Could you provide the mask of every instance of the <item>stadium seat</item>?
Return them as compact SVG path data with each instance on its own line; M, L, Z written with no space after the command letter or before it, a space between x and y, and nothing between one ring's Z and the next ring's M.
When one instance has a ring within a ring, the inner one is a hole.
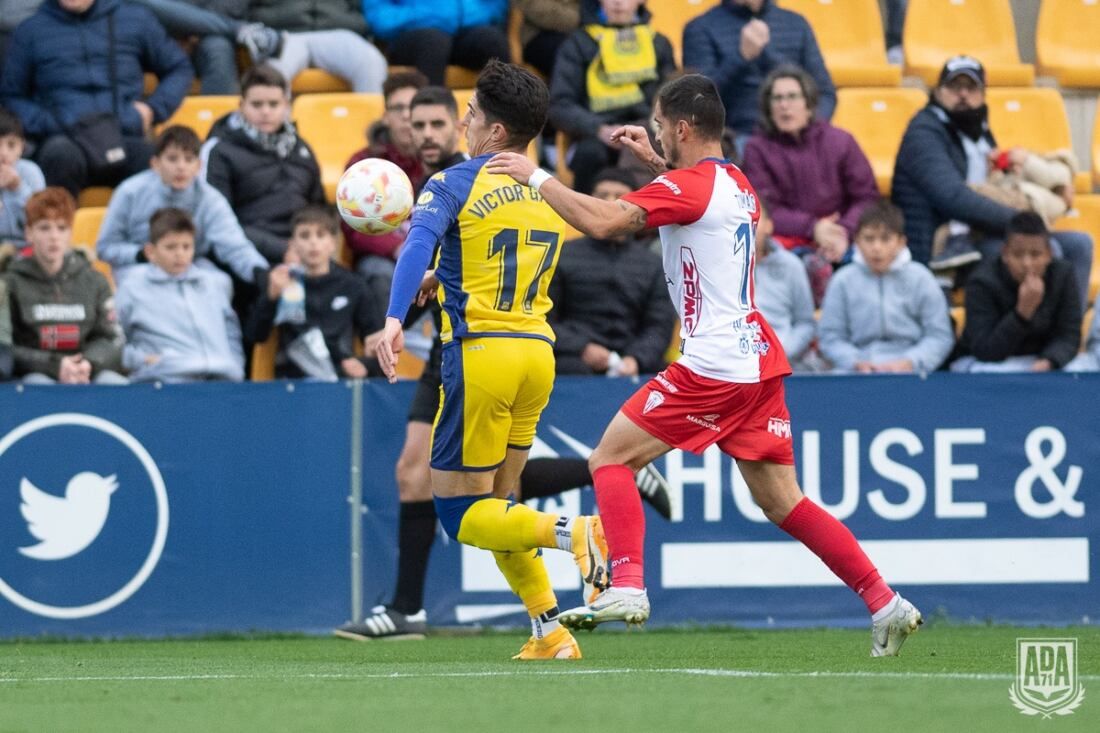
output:
M143 92L145 97L152 95L155 91L159 83L157 76L149 72L143 73ZM194 78L187 93L191 95L198 95L201 91L201 84L199 78Z
M273 329L267 339L263 342L254 344L252 350L249 380L256 382L269 381L274 379L275 358L278 350L278 329Z
M1082 324L1080 351L1084 351L1087 345L1089 331L1091 327L1092 321L1095 315L1095 307L1091 307L1086 310L1083 317Z
M1051 88L989 88L986 95L989 112L989 123L999 147L1021 146L1036 152L1045 153L1060 149L1073 149L1069 124L1063 100L1059 92ZM1087 194L1091 188L1089 173L1079 172L1075 181L1075 191Z
M1054 223L1054 230L1069 230L1084 231L1092 237L1094 244L1093 264L1090 278L1089 299L1090 303L1094 301L1100 288L1100 194L1096 195L1079 195L1075 197L1073 209Z
M1096 186L1100 187L1100 98L1098 98L1095 121L1092 138L1091 154L1092 162L1092 173L1093 181Z
M967 54L980 60L986 68L987 82L990 86L1028 86L1034 83L1034 66L1020 62L1016 39L1015 27L1009 0L909 0L903 36L906 73L918 76L930 87L935 85L941 68L947 59L958 54Z
M950 307L950 316L954 325L955 335L956 339L960 339L965 326L965 307L960 305Z
M315 68L307 68L296 75L291 84L292 95L325 93L343 93L350 92L351 88L347 81L326 71Z
M168 126L179 124L190 127L201 139L205 139L213 123L226 114L239 108L240 102L240 97L233 95L186 96L181 105L172 116L158 127L158 133Z
M314 150L321 169L322 179L327 199L331 202L335 202L335 189L347 161L354 153L366 144L366 132L369 126L384 114L384 102L381 94L332 93L328 94L309 94L298 97L294 100L292 113L299 132Z
M877 0L780 0L780 6L804 16L812 27L832 80L837 87L856 86L897 86L901 79L901 70L887 62L882 18Z
M569 148L572 143L571 139L567 134L558 129L555 136L556 160L556 169L555 173L559 180L572 189L574 180L574 174L569 167L567 161Z
M84 207L77 209L74 219L72 231L72 243L73 247L84 249L91 254L92 258L95 258L96 247L99 231L106 213L106 206Z
M836 126L845 129L854 136L871 164L880 192L885 195L889 193L895 161L902 136L910 120L927 102L927 94L913 88L896 87L875 89L867 88L843 88L838 91L838 103L832 122Z
M1100 4L1095 0L1043 0L1040 7L1036 33L1036 51L1040 75L1054 76L1062 87L1078 87L1093 88L1100 87L1100 47L1097 43L1097 37L1100 32Z
M471 89L475 86L478 75L478 72L458 66L450 65L446 68L444 85L453 90L467 89ZM390 65L387 73L392 74L402 72L414 71L416 67L408 66L398 66Z
M77 198L77 204L78 208L91 207L104 207L108 204L114 188L101 186L95 186L86 188L81 190Z
M113 275L113 271L109 263L102 260L94 259L91 264L95 270L105 277L113 293L116 289L116 284Z
M671 43L676 61L678 66L682 66L682 50L683 30L688 22L719 4L718 0L664 0L660 3L652 2L647 5L652 14L651 26L656 31L665 35Z

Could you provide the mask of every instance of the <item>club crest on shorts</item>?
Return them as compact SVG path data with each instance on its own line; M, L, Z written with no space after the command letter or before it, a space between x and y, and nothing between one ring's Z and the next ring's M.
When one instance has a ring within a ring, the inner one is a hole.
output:
M1049 719L1053 713L1061 716L1071 714L1081 703L1084 698L1084 688L1080 685L1077 673L1077 638L1017 638L1016 682L1009 690L1009 697L1015 707L1023 714L1031 716L1039 715Z
M660 392L650 391L643 410L643 414L647 414L654 409L664 403L665 399L664 395Z

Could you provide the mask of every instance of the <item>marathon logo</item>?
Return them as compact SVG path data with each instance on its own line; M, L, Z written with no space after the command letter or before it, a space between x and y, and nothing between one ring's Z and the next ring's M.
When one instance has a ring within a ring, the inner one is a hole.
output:
M688 336L693 335L701 315L702 300L698 269L690 247L681 247L681 259L683 280L682 295L682 318L684 330Z
M785 419L775 418L769 418L768 423L768 432L778 437L789 439L792 437L790 421Z
M669 179L664 175L660 175L654 179L653 183L658 183L665 186L676 196L682 195L682 189L674 182Z

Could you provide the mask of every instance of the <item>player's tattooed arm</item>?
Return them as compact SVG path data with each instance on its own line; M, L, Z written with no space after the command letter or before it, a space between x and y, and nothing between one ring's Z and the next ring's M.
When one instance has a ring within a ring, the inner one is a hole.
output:
M631 233L643 230L647 227L647 211L639 206L625 201L619 200L617 204L627 216L626 224L629 226Z

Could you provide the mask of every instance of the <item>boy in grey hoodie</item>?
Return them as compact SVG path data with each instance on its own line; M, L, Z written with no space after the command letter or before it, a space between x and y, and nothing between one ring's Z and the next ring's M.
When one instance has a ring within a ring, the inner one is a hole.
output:
M923 265L913 262L906 244L903 217L899 209L886 201L881 201L864 210L859 220L855 237L856 250L852 264L839 270L830 281L823 303L819 329L819 349L839 372L874 373L922 373L936 370L951 353L954 341L945 297L930 271Z
M151 216L160 209L177 208L189 212L194 223L195 265L214 269L209 257L216 258L244 282L254 283L257 270L266 271L269 265L248 239L224 196L199 176L200 166L199 153L201 144L196 134L189 128L174 124L162 132L157 140L151 168L128 178L116 188L111 198L96 246L99 258L111 264L119 281L126 276L124 268L145 261L145 245L149 240Z
M42 171L33 161L22 158L25 147L25 139L22 126L17 117L0 107L0 241L7 241L17 245L24 244L24 207L32 194L45 188L45 181Z
M147 263L135 265L119 286L116 298L119 320L127 339L122 361L134 382L149 381L181 382L217 380L242 381L244 374L244 358L239 321L231 306L232 286L229 276L218 269L194 266L195 226L187 212L172 207L154 212L149 225L149 243L143 248Z

